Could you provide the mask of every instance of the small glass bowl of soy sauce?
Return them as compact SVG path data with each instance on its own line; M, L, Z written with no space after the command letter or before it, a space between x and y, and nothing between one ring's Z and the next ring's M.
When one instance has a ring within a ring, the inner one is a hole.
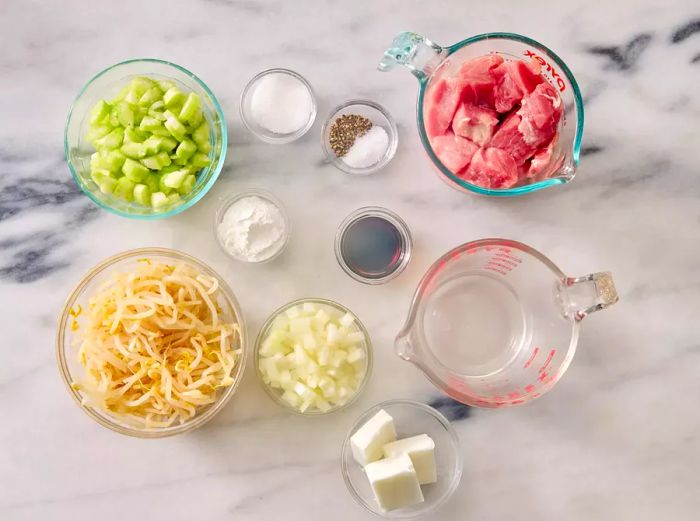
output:
M362 283L375 285L385 283L399 275L406 267L410 259L412 251L412 238L406 223L392 211L381 207L363 207L350 214L339 226L335 240L335 251L337 260L341 267L349 276Z

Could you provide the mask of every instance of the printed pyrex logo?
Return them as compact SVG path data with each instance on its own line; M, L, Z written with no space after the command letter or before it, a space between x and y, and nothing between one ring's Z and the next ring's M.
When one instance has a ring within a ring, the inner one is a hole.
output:
M560 92L562 92L566 89L566 85L564 81L556 70L548 62L538 55L530 50L526 50L524 53L525 56L532 58L539 62L540 64L546 68L547 72L549 72L559 88Z

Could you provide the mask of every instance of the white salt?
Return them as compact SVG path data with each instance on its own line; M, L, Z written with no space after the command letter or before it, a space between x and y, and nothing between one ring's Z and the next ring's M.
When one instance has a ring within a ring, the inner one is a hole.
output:
M297 131L306 126L311 116L313 109L313 102L311 93L305 84L296 78L287 74L279 73L272 73L263 77L255 84L251 99L251 113L255 121L261 126L271 132L278 134L289 134Z
M387 151L389 144L389 137L385 129L375 124L368 132L361 137L357 138L346 154L341 159L350 167L359 169L371 167L381 161Z

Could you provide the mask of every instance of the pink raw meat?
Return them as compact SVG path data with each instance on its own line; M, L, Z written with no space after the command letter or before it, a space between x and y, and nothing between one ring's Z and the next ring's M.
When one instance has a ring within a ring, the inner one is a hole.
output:
M553 156L556 149L558 140L556 135L546 147L540 149L535 153L531 159L526 173L521 178L537 180L541 180L549 176L560 166L563 156L559 155L555 158Z
M451 133L435 137L431 139L431 145L435 154L447 169L456 174L467 166L479 148L476 144L469 140Z
M558 124L561 118L563 107L558 94L549 83L545 82L538 85L533 92L525 96L522 101L521 107L516 113L521 116L521 121L518 127L523 136L526 143L539 147L547 143L556 135Z
M495 102L495 107L498 112L504 113L509 111L520 102L523 96L532 92L538 84L542 83L544 80L540 73L541 65L534 60L529 64L521 60L517 60L503 63L493 72L498 76L498 83L494 90Z
M461 99L466 103L487 107L493 109L494 107L494 92L498 79L495 71L504 61L500 55L496 54L491 54L467 61L461 66L455 78L459 85L461 93Z
M510 113L497 129L488 146L504 150L511 154L517 166L521 165L530 157L534 154L538 147L538 144L531 144L526 141L519 127L522 121L521 117L517 112Z
M426 94L424 113L425 121L425 127L429 138L444 134L449 127L458 105L460 96L460 90L453 79L438 79L436 83L430 85Z
M461 102L452 122L452 128L455 134L469 139L480 146L486 145L491 138L498 122L498 116L496 112L490 109L477 106Z
M506 151L496 148L481 148L474 155L468 167L462 177L476 185L486 188L508 188L514 186L518 181L518 171L517 166L511 155Z

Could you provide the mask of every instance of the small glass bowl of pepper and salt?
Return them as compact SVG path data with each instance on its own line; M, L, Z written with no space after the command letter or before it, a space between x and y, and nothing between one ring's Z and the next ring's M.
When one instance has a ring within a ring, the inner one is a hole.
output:
M398 142L398 131L394 119L384 107L370 100L355 99L347 101L334 109L322 128L322 145L326 156L330 163L343 172L353 175L367 175L377 172L389 163L396 153Z

